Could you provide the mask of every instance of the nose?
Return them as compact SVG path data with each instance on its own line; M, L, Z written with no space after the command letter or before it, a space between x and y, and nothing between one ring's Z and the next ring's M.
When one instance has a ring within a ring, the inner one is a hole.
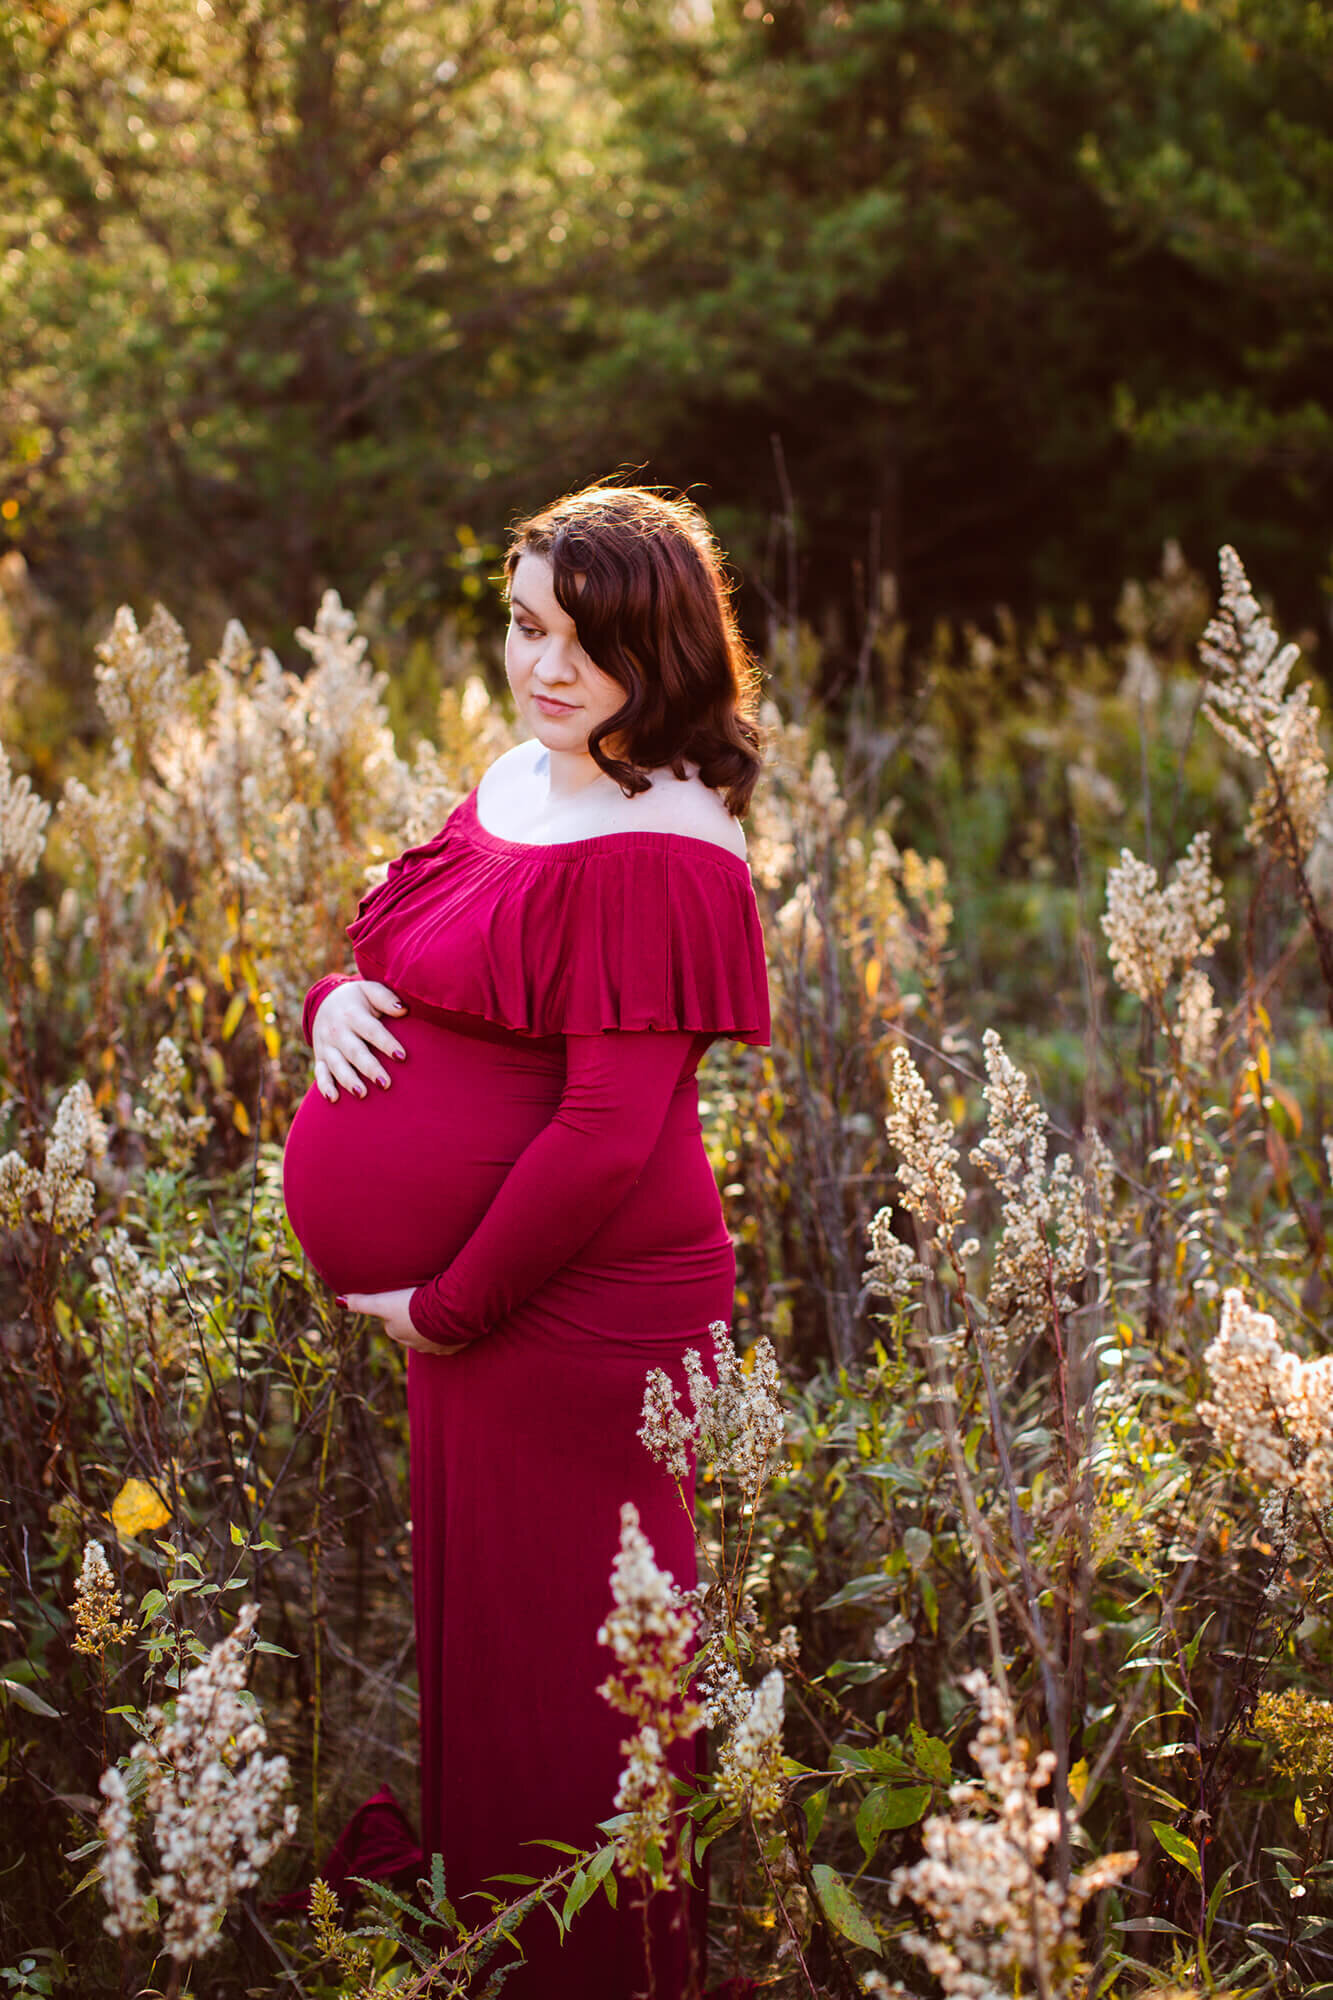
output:
M567 685L577 678L577 668L569 642L553 635L543 649L534 671L533 680L539 692L556 686Z

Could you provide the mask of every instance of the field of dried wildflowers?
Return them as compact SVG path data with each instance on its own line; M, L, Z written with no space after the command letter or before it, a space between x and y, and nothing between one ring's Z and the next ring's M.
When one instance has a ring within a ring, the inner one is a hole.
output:
M1104 1996L1333 1993L1333 1388L1326 1237L1333 1158L1333 806L1313 685L1224 550L1217 603L1170 549L1159 580L1126 589L1116 647L1050 629L944 632L912 659L884 606L834 709L817 705L814 635L774 630L767 775L747 830L773 971L774 1047L715 1046L700 1074L703 1123L739 1254L735 1318L682 1405L663 1378L646 1380L642 1441L670 1467L700 1451L702 1584L676 1592L628 1506L606 1601L607 1697L625 1717L625 1771L599 1846L458 1911L436 1867L407 1901L380 1894L358 1913L319 1891L309 1924L267 1906L318 1866L341 1819L385 1775L409 1801L416 1783L404 1413L399 1355L314 1285L284 1221L279 1185L283 1132L307 1080L298 1009L309 980L345 960L341 929L373 870L430 830L512 738L480 672L450 679L426 740L400 741L353 617L326 597L298 677L230 624L211 663L196 668L170 615L118 616L95 668L101 718L48 789L21 775L24 660L10 656L0 797L4 1263L0 1389L0 1979L16 1994L498 1994L527 1924L573 1924L592 1895L636 1897L710 1855L712 1983L778 1995ZM709 1730L708 1785L683 1813L663 1774L671 1732Z

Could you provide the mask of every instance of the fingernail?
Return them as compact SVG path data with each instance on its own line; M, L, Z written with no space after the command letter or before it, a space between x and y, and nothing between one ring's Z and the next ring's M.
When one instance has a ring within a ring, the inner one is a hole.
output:
M339 1307L346 1308L348 1303L346 1298L342 1296L337 1296L336 1302Z
M366 1094L366 1088L363 1084L356 1087L356 1094L360 1097L364 1098Z
M389 1080L387 1076L376 1079L381 1088L389 1089Z
M406 1059L406 1051L401 1049L396 1049L390 1052L395 1060L402 1060Z

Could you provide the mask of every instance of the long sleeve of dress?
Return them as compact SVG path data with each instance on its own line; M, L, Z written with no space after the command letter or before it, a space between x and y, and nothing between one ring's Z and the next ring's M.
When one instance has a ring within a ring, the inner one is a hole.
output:
M313 1028L315 1016L324 999L339 985L346 983L352 975L332 973L315 982L306 993L302 1013L302 1032L307 1045L313 1046Z
M566 1082L555 1115L518 1157L478 1226L444 1273L412 1291L408 1312L418 1332L441 1343L469 1342L491 1329L577 1253L630 1190L652 1154L696 1036L691 1031L612 1031L566 1036Z

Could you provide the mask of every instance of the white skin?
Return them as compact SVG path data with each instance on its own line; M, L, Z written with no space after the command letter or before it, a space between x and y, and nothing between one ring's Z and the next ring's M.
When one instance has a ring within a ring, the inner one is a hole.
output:
M592 786L618 788L596 764L587 747L589 732L623 706L625 689L591 661L579 643L574 622L555 600L553 568L547 558L528 551L518 561L510 585L511 618L505 648L506 674L522 721L548 752L529 783L535 826ZM364 1097L368 1080L388 1089L391 1080L379 1056L402 1059L406 1053L379 1016L405 1011L397 995L379 981L354 980L334 989L317 1011L313 1033L316 1084L329 1101L336 1101L339 1085ZM345 1295L346 1307L380 1318L389 1337L404 1347L435 1355L454 1355L467 1343L445 1346L422 1337L411 1323L408 1306L413 1287L387 1292ZM539 705L544 694L570 706L567 714L552 714Z
M625 705L626 689L592 662L580 644L574 621L556 602L553 568L546 557L528 551L520 558L510 582L511 617L505 648L506 675L522 721L547 750L535 790L553 808L594 786L620 790L593 760L587 746L589 733ZM570 705L569 714L553 715L539 704L542 695ZM582 575L575 577L576 588L582 589ZM603 750L615 748L604 739Z

